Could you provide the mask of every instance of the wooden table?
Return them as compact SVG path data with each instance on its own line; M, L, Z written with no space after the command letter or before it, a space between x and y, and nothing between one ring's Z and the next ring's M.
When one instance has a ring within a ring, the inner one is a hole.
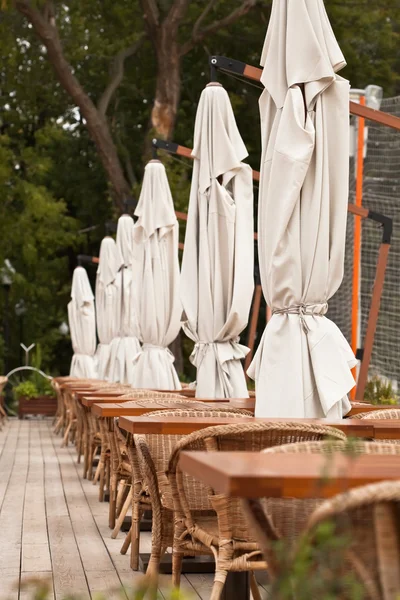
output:
M361 455L354 457L338 454L330 456L311 454L268 454L248 452L183 452L179 463L182 470L200 480L218 492L231 496L246 498L274 497L279 498L289 497L294 498L328 498L354 487L386 480L400 480L400 456L392 455Z
M91 406L91 410L97 417L139 416L151 411L168 410L190 409L190 403L196 404L195 399L187 399L187 404L183 405L178 402L174 404L173 399L164 402L162 398L150 402L146 399L123 399L112 403L108 402L92 402L92 399L84 398L82 401L85 406ZM215 406L205 406L203 410L213 410L217 411L221 408L227 409L232 408L243 408L241 401L232 400L228 402L220 402ZM251 409L251 404L245 407L249 410Z
M183 417L153 417L149 416L131 417L120 417L119 426L130 433L137 434L171 434L185 435L207 427L219 425L251 423L255 421L262 423L308 423L336 427L349 436L374 439L400 439L400 420L360 420L354 419L332 420L302 419L256 419L252 417L244 417L240 419L229 417L218 418L206 417L187 418Z
M363 403L351 403L352 408L351 409L347 416L353 416L359 414L373 411L389 409L396 408L400 408L400 405L382 405L384 404L375 405L367 403Z

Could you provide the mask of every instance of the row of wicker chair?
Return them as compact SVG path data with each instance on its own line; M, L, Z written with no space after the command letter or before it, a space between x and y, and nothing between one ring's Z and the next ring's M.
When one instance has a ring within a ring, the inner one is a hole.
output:
M88 438L84 453L90 478L96 447L101 455L93 479L100 482L99 499L104 498L104 489L110 493L110 526L115 537L130 506L132 511L132 525L120 551L125 554L131 544L131 568L138 569L141 518L145 511L152 510L152 549L147 574L152 580L157 579L161 560L168 548L172 548L173 584L179 585L183 556L208 555L215 557L216 569L211 600L218 600L221 596L227 574L232 571L250 571L253 596L255 600L260 598L254 572L267 569L272 582L279 582L284 568L276 553L276 543L284 541L287 554L294 560L305 537L315 543L317 526L328 519L335 521L337 534L351 533L351 545L346 551L339 570L345 581L349 572L360 582L368 599L395 600L400 566L394 508L400 500L400 484L388 483L360 488L328 501L267 498L245 503L215 493L200 482L182 473L178 466L181 452L188 450L222 451L227 450L242 450L272 453L329 453L346 451L346 438L339 430L317 425L240 423L240 417L249 415L244 411L210 409L209 405L166 394L143 390L139 393L148 401L162 399L163 409L171 402L183 404L180 410L152 412L152 416L234 416L239 419L236 425L212 427L186 436L166 435L130 436L112 420L96 419L90 411L76 418L75 439L79 456L83 436ZM389 439L388 443L358 442L352 445L352 452L359 454L400 454L400 446ZM395 409L358 414L356 418L400 418L400 411ZM138 391L130 390L126 396L138 398ZM77 416L82 407L78 402L74 410Z

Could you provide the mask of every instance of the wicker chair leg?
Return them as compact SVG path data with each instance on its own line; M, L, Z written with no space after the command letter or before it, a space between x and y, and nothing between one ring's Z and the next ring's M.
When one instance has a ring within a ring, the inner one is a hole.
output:
M88 434L86 431L84 435L84 440L83 442L84 446L83 450L84 454L83 453L84 458L83 469L83 477L84 479L88 479L89 462L89 443Z
M118 479L117 475L113 473L111 476L110 485L110 489L109 512L109 525L110 529L114 529L115 525L116 515L116 505L117 487L117 483Z
M117 496L116 509L116 515L118 518L124 505L127 497L130 491L130 487L127 484L126 479L122 480L119 488Z
M110 456L108 455L106 456L105 471L105 488L106 492L110 493Z
M77 443L77 464L80 464L83 453L84 444L83 437L83 432L81 429Z
M87 425L85 433L84 442L84 478L89 479L90 460L91 456L91 451L92 445L91 436L89 428L89 425Z
M178 589L180 588L181 573L182 569L182 564L184 555L181 553L173 551L172 558L172 585Z
M132 570L138 571L139 567L139 559L140 537L140 524L143 513L139 508L137 502L134 501L132 509L132 531L131 548L130 565Z
M66 447L68 446L69 438L70 431L72 426L72 422L69 422L69 423L66 429L61 446L62 447Z
M58 435L58 433L60 433L62 425L63 420L63 416L61 415L60 415L57 420L53 428L53 430L54 434Z
M132 535L132 525L125 539L121 548L120 552L122 555L126 555L127 552L130 545L131 545Z
M151 554L146 572L146 579L151 582L151 586L155 587L158 582L159 572L159 566L162 558L167 550L167 547L162 547L161 544L152 545L152 549Z
M93 469L94 457L95 459L97 445L92 443L90 446L89 450L88 471L88 478L91 482L93 479Z
M104 460L100 462L100 469L99 490L99 502L103 502L104 500L105 483L106 471L106 459L104 456Z
M210 598L210 600L220 600L222 595L226 580L229 571L217 570L216 566L216 572L213 586Z
M252 570L249 575L250 575L250 585L251 591L253 598L253 600L262 600L255 574Z
M92 484L95 485L97 484L100 479L101 467L101 462L100 459L96 469Z
M131 487L124 503L117 520L116 523L115 527L111 535L111 538L114 539L118 536L118 534L121 529L124 520L132 503L132 490Z

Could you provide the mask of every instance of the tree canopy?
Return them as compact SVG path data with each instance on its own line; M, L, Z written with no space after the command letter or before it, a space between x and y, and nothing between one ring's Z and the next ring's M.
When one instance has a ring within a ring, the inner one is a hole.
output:
M127 200L138 195L151 136L168 137L188 146L192 144L194 118L201 91L209 79L208 55L223 54L257 66L270 14L271 0L141 0L137 2L118 0L53 1L49 0L1 0L0 21L0 264L8 257L17 271L11 292L8 318L12 335L8 365L16 366L19 359L18 343L40 342L44 353L44 365L53 371L68 369L69 347L58 328L65 319L72 271L79 253L96 255L108 220L115 220ZM327 10L348 64L343 74L356 88L372 83L383 86L386 97L400 92L399 70L400 64L400 8L397 0L325 0ZM258 168L260 149L258 87L221 74L221 81L229 92L252 166ZM164 156L177 209L186 208L191 174L190 164ZM23 297L27 306L22 337L13 306ZM1 294L0 309L4 315L5 293Z

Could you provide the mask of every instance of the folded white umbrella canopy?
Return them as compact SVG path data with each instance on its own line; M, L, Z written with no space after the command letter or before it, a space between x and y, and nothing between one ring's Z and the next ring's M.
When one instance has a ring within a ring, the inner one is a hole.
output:
M74 353L71 364L70 373L71 376L81 378L97 378L97 373L95 360L96 342L96 323L94 302L94 298L86 270L81 267L76 267L73 274L71 293L71 300L68 305L68 311L69 325Z
M349 139L349 82L335 74L346 64L330 25L322 0L274 0L262 57L264 90L260 98L263 144L259 201L258 232L260 270L264 295L273 312L249 372L256 380L256 415L266 417L319 417L340 418L351 408L346 395L355 384L350 368L357 363L347 342L335 324L324 316L328 309L328 301L340 286L343 277L348 189Z
M251 168L242 162L248 154L237 127L227 92L218 84L209 84L202 92L196 117L193 152L194 162L181 276L181 298L186 319L182 326L186 333L196 344L190 359L197 369L196 397L247 397L248 393L241 360L246 356L248 349L239 344L239 336L247 324L254 286L253 273L254 260L253 215L253 185Z
M111 344L113 338L117 337L120 331L121 323L122 273L123 259L115 242L112 238L107 236L103 239L100 247L99 260L96 282L96 305L97 327L99 342L96 354L99 379L105 379L110 380L109 372L110 368Z
M140 344L138 340L138 325L135 317L132 296L132 287L133 283L132 274L133 250L133 238L134 222L131 216L127 215L122 215L118 221L116 240L117 247L123 260L123 267L121 272L122 278L122 289L121 302L122 300L120 331L119 336L114 338L111 344L111 349L110 362L108 374L110 380L128 384L132 384L133 380L133 360L140 351Z
M179 267L178 256L179 226L175 215L173 202L164 166L158 161L153 160L146 165L142 188L135 214L138 218L134 226L133 289L134 309L139 325L139 338L142 343L142 349L134 361L133 380L133 388L175 389L182 389L174 365L174 357L168 348L178 335L180 328L181 306L179 296Z

